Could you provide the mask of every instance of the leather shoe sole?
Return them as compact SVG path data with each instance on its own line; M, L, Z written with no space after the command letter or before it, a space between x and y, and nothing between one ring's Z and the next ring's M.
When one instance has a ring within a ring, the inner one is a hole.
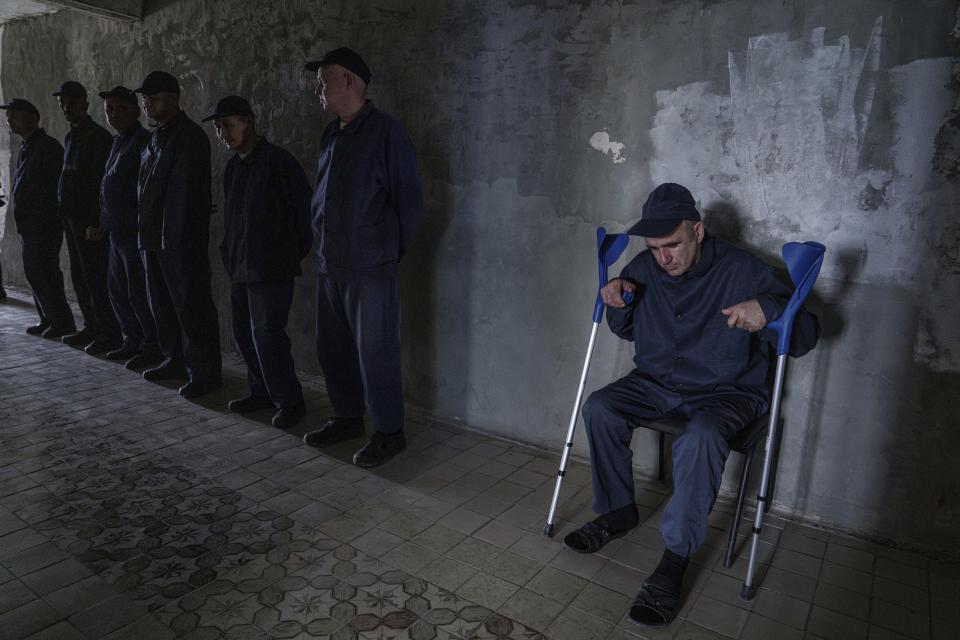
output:
M81 330L81 331L66 335L61 338L61 342L69 346L79 347L84 347L89 344L94 340L94 337L90 331L86 330Z
M329 446L343 441L361 437L364 433L363 418L334 418L329 420L319 429L305 434L302 441L309 446L320 447Z
M189 378L185 367L176 365L164 365L162 366L144 371L142 375L147 381L159 381L185 379Z
M146 369L161 364L165 359L162 354L149 352L143 352L130 358L125 364L125 367L130 370Z
M241 414L271 408L275 406L269 397L264 397L248 396L243 398L232 400L228 402L228 409L234 412Z
M285 429L293 427L297 425L305 414L305 405L302 403L288 407L283 407L276 413L272 419L272 423L274 427Z
M392 434L374 433L366 445L354 454L353 465L363 468L371 468L381 466L406 449L405 437L402 431Z
M62 327L52 326L41 332L41 337L51 339L61 340L65 336L74 334L76 330L75 327Z
M216 380L212 381L192 381L181 387L177 392L185 398L195 398L212 392L222 387L222 380Z

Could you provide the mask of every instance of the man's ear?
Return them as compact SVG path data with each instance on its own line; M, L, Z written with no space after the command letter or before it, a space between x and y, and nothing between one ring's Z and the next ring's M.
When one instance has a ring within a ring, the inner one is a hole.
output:
M704 226L702 221L697 221L693 226L695 236L698 243L703 241L705 235L705 231Z

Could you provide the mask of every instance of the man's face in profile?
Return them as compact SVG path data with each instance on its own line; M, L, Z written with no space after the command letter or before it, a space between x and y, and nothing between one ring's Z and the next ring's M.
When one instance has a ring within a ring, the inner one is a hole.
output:
M645 238L646 246L654 256L659 266L670 275L676 277L684 274L696 263L700 256L701 245L704 237L704 231L702 222L683 221L674 232L667 236L654 238Z

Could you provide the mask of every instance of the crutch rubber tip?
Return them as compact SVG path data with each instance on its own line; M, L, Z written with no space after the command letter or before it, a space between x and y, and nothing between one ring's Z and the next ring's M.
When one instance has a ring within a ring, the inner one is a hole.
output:
M552 538L554 533L554 524L549 523L545 525L543 532L543 536L550 538Z
M746 601L750 601L754 599L756 593L756 589L752 586L748 586L744 584L741 588L739 595L741 600Z

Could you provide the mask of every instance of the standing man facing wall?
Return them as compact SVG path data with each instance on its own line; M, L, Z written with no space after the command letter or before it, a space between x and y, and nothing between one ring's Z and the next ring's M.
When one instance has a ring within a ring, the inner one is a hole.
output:
M58 216L57 186L63 164L63 147L39 126L39 112L33 104L23 99L15 99L0 108L6 111L6 119L11 131L23 139L18 152L11 193L14 219L20 238L24 273L32 289L39 318L39 324L26 328L28 334L58 339L75 331L75 323L65 295L63 275L58 265L64 235L62 222Z
M321 60L306 63L306 69L317 73L317 94L326 112L338 117L325 128L321 139L318 175L312 203L318 265L317 310L317 352L335 414L318 430L305 435L307 445L325 446L364 434L363 416L369 410L375 430L367 444L354 455L354 464L367 468L383 464L405 448L404 417L400 343L400 306L397 266L422 216L423 202L413 145L399 120L375 108L365 95L372 74L360 55L345 47L327 53Z
M107 234L109 247L108 280L108 292L123 334L123 343L120 348L105 354L108 359L126 361L127 367L133 370L156 365L162 361L154 319L150 311L143 260L138 244L138 213L137 184L141 154L150 135L139 122L140 110L136 94L124 86L118 86L98 94L104 101L104 110L110 125L116 132L110 151L101 185L101 230Z
M139 238L145 261L151 308L157 324L158 336L165 359L162 365L144 372L144 379L153 380L190 379L179 391L184 397L193 398L221 387L221 360L218 318L212 295L208 250L210 217L212 210L210 143L201 127L186 116L179 106L180 88L177 78L164 71L152 71L136 91L141 94L145 114L157 123L142 156L139 180Z
M71 278L84 321L84 328L77 333L63 337L63 343L73 346L84 346L89 354L98 354L118 348L121 343L120 329L107 292L107 274L108 246L100 227L100 185L111 144L111 136L104 128L94 122L87 112L89 106L86 89L77 81L65 81L54 95L71 130L66 134L63 167L58 190L59 212L63 221L70 263Z
M303 416L305 407L301 384L297 378L286 328L294 291L294 277L301 275L300 263L311 247L310 210L311 188L303 168L289 152L269 142L256 131L254 114L249 103L240 96L228 96L219 101L214 109L203 121L212 121L220 140L235 153L226 166L224 177L224 237L220 247L224 265L231 280L231 302L235 342L247 366L249 391L248 396L229 402L230 410L242 413L275 406L277 411L272 420L274 427L285 428L294 427Z

